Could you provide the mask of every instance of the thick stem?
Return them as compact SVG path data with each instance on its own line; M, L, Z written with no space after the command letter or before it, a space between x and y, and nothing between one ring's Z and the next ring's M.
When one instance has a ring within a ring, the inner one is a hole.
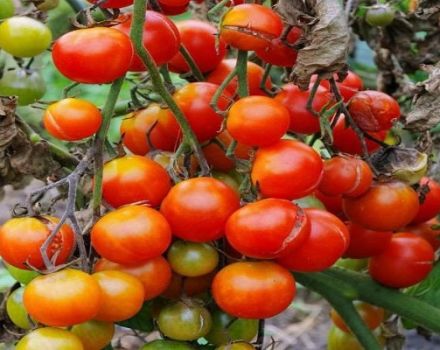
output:
M182 43L179 50L183 57L185 61L188 65L192 73L192 74L197 81L203 81L204 77L202 73L190 54L184 45Z
M239 50L237 58L236 69L238 81L238 87L237 92L240 98L245 97L249 95L249 89L247 75L247 65L248 55L247 51Z

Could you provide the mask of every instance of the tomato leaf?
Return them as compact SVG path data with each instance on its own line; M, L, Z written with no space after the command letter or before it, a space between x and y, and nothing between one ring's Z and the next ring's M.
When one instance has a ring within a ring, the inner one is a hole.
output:
M437 263L426 279L425 279L420 283L410 288L406 289L405 293L413 296L419 299L423 300L436 307L440 307L440 263Z
M140 311L136 315L129 319L118 323L117 324L128 328L146 332L150 332L154 330L154 324L152 314L152 302L145 302Z

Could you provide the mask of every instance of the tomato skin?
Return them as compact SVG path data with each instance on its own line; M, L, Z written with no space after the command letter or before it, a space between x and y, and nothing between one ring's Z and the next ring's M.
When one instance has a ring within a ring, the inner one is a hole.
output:
M361 77L352 71L348 71L345 79L341 82L336 82L337 85L343 98L344 102L348 102L357 92L363 90L364 86ZM330 91L330 84L328 80L322 80L320 85ZM334 78L336 80L338 79L337 74ZM313 77L312 80L313 82Z
M440 225L439 219L434 218L429 221L415 225L412 225L405 228L404 231L413 233L428 241L436 252L440 247L440 238L439 240L440 233L440 229L434 229L431 227L435 226Z
M255 62L247 61L247 80L249 91L249 95L252 96L256 95L261 96L267 96L266 92L259 87L263 79L264 69L260 66L254 63ZM219 85L224 81L227 76L234 68L236 64L237 60L233 58L222 60L212 72L207 76L206 81L212 83ZM232 96L236 93L238 85L238 81L237 77L234 77L231 82L227 85L226 89ZM265 84L266 89L271 89L272 85L270 77L268 77Z
M355 336L350 333L345 332L341 330L338 327L334 326L330 329L328 336L328 345L327 350L363 350L365 349L359 342ZM385 338L380 336L376 338L381 346L381 349L383 349L385 344Z
M428 221L432 219L440 213L440 184L433 179L427 177L423 177L419 183L422 186L426 185L429 187L429 191L426 195L423 202L420 206L419 210L416 216L413 220L411 224L416 224Z
M279 15L268 7L256 4L241 4L232 8L224 15L220 24L220 37L228 44L240 50L244 50L251 51L265 48L270 45L270 40L280 36L283 29L283 24Z
M121 8L129 6L133 4L133 0L107 0L99 4L99 7L102 8ZM99 1L97 0L87 0L88 2L92 4L95 4Z
M312 134L318 132L320 129L319 118L315 116L307 110L306 106L310 93L310 89L306 91L299 90L299 87L293 84L285 84L283 87L281 92L276 95L275 99L286 107L290 115L290 123L289 130L293 132L304 134ZM326 89L320 86L319 85L312 104L314 110L318 112L327 104L332 100L331 93Z
M373 183L369 191L360 197L343 199L343 210L347 217L353 222L371 230L384 231L396 230L409 224L417 214L419 208L418 195L411 187L401 182L396 181L387 183Z
M15 12L15 6L13 0L2 0L2 5L0 9L0 20L2 20L13 16Z
M16 69L11 71L5 70L1 79L0 80L0 95L5 96L17 96L17 101L19 106L24 106L35 102L43 97L46 92L46 84L41 74L36 71L27 72L21 69Z
M161 339L159 340L155 340L146 344L141 348L138 350L193 350L195 349L191 346L185 343L167 340L163 340Z
M373 305L362 302L354 302L355 307L363 321L369 329L373 330L379 327L384 320L385 314L384 309L377 307ZM350 329L349 328L343 319L336 311L337 310L332 309L330 313L331 318L336 327L345 332L350 333Z
M196 83L191 83L178 90L173 96L175 101L181 109L197 137L200 142L206 141L216 136L219 132L224 118L215 112L215 111L210 105L212 98L219 87L215 84L204 82L198 82ZM231 99L229 92L224 91L218 101L218 108L221 110L226 110Z
M18 282L25 285L27 284L36 277L40 275L39 273L34 271L21 269L18 268L8 264L4 261L3 262L3 263L11 276Z
M227 220L232 213L239 208L239 198L236 192L231 188L220 181L212 178L204 177L200 177L182 181L173 187L162 203L160 210L170 224L173 234L182 239L194 242L206 242L220 238L223 234L224 227Z
M394 121L400 118L400 108L398 102L388 95L378 91L360 91L351 98L348 108L353 119L359 127L366 131L374 131L389 130L392 126Z
M395 11L392 7L387 4L377 4L379 5L372 6L366 11L365 18L366 22L372 26L386 26L392 23L395 17Z
M45 325L57 327L64 327L88 321L95 317L99 310L101 303L101 290L97 282L90 275L78 270L66 269L46 275L43 275L36 278L27 285L24 292L23 299L25 307L31 317L41 323ZM69 293L59 293L60 290L69 291Z
M177 27L179 31L182 45L186 48L194 61L202 73L205 73L211 71L217 67L224 57L226 53L226 43L221 38L218 43L216 43L217 28L208 23L197 20L187 20L178 23ZM184 59L181 53L177 53L171 60L169 63L169 67L170 71L178 73L185 73L190 71L190 68Z
M395 288L404 288L415 284L423 280L429 273L433 267L434 257L434 251L430 244L422 238L412 233L398 233L394 234L386 250L380 254L371 258L369 264L369 273L374 280L388 287Z
M104 165L103 178L103 198L111 205L116 208L126 204L145 201L150 205L154 207L158 206L171 188L171 180L165 169L151 159L135 155L132 156L126 156L112 160Z
M41 247L59 221L57 217L45 216L40 219L32 217L12 218L5 222L0 228L0 256L9 264L20 269L29 269L25 264L27 262L33 266L40 269L44 268L44 263L40 251ZM55 266L64 263L69 257L74 246L74 233L68 224L63 224L61 228L48 248L46 252L50 260L56 253Z
M113 337L115 331L115 327L113 323L104 322L102 321L92 320L78 325L72 326L71 333L75 334L81 341L84 347L84 350L100 350L106 347L111 341Z
M158 4L160 5L162 12L166 15L178 15L183 13L187 11L188 7L190 1L188 0L158 0Z
M47 109L43 118L43 122L46 129L51 135L59 139L69 141L77 141L91 136L99 130L102 122L102 115L98 108L93 104L85 100L73 98L67 98L50 105Z
M287 251L293 250L303 244L310 234L310 222L302 209L286 200L269 198L248 204L234 212L229 218L226 224L225 231L227 240L232 247L240 253L249 257L261 259L270 259L278 257Z
M17 350L60 350L58 349L67 350L85 350L80 340L77 336L66 330L48 327L46 328L39 328L34 330L23 337L17 344L15 348Z
M158 257L167 249L171 242L171 233L170 226L161 213L149 207L137 205L129 205L108 213L99 219L92 229L91 234L92 245L102 257L116 263L128 265L135 265L144 263L151 259Z
M346 257L358 259L370 257L380 254L386 249L392 237L393 233L390 231L380 231L370 230L353 223L346 224L350 234L350 244L344 255Z
M345 215L343 211L342 204L342 195L336 196L328 196L324 194L318 190L317 189L314 193L314 194L324 205L327 210L328 211L333 214L340 218L345 219Z
M238 262L228 265L218 272L213 281L212 286L212 295L216 303L222 310L235 317L253 319L268 318L280 313L288 307L292 301L296 293L295 281L291 273L281 266L272 262Z
M179 299L183 296L190 297L199 295L205 292L210 288L212 280L214 276L215 272L210 274L194 277L188 277L182 276L173 272L171 281L168 287L165 292L160 296L162 296L168 299Z
M253 183L258 185L262 195L268 197L287 199L291 200L303 197L313 192L318 186L321 179L323 168L323 163L320 157L314 149L301 142L294 140L280 140L279 142L271 146L258 149L256 153L252 169L251 175Z
M342 221L332 214L326 211L318 209L305 209L305 212L310 222L310 234L304 243L295 249L282 255L277 261L281 265L290 270L300 272L314 272L321 271L331 266L341 257L348 247L350 238L348 230Z
M25 308L23 304L23 299L24 287L20 287L12 292L7 299L6 304L6 311L9 318L13 324L22 329L26 329L27 330L32 329L34 325L33 325Z
M66 77L78 83L93 84L102 84L109 83L124 75L127 71L130 65L133 55L133 49L132 44L128 36L112 28L102 27L93 27L95 28L81 29L69 32L57 39L53 47L52 54L53 61L58 70Z

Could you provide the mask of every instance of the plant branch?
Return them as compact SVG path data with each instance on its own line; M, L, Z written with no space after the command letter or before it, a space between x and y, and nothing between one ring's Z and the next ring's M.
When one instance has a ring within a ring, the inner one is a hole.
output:
M182 43L179 50L183 57L185 61L188 65L192 73L192 74L197 81L203 81L204 77L202 73L197 65L189 52L183 44Z
M239 50L237 58L236 69L237 76L238 80L238 85L237 92L240 98L245 97L249 95L249 90L247 74L247 65L248 55L247 51Z

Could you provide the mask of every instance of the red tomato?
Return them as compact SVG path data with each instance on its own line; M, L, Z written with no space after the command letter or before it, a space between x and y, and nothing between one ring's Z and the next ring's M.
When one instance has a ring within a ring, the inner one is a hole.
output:
M419 236L423 238L429 242L435 251L440 248L440 229L435 229L432 227L440 225L439 220L435 218L427 222L421 223L414 226L409 226L404 229L405 232L410 232Z
M212 178L204 177L200 177L183 181L174 186L162 202L161 211L170 224L174 235L182 239L195 242L206 242L220 238L223 234L225 224L230 215L239 208L239 199L237 194L232 188L220 181Z
M384 320L385 314L384 309L362 302L354 302L355 307L365 325L370 329L373 330L379 327ZM349 328L342 317L333 309L332 309L330 313L331 318L334 324L340 329L345 332L349 333L351 332Z
M224 57L226 53L226 45L224 41L220 39L217 44L216 40L217 30L215 27L208 23L196 20L188 20L186 21L179 22L177 26L180 34L182 44L188 51L194 61L202 73L208 72L216 68ZM169 68L172 72L181 73L189 72L190 68L180 53L177 53L169 63Z
M385 251L378 255L371 258L369 264L369 272L372 278L385 286L395 288L403 288L411 286L423 280L429 273L433 267L434 257L434 250L427 241L412 233L396 233L392 238Z
M355 73L351 71L348 71L348 74L345 79L341 82L336 83L338 87L343 98L344 102L348 102L357 92L363 90L363 82L360 76ZM324 87L328 90L330 90L330 85L328 80L322 80L320 85ZM337 76L334 77L337 79Z
M52 57L55 65L60 72L69 79L79 83L92 84L98 84L109 83L123 76L129 68L133 55L133 48L130 40L128 36L112 28L102 27L95 27L93 28L81 29L69 32L65 34L55 41L52 52Z
M101 256L106 259L119 264L128 265L134 265L144 263L151 259L156 258L166 251L171 242L171 230L168 223L161 213L149 207L136 205L130 205L118 209L108 213L99 219L93 227L91 231L91 237L92 245Z
M168 108L164 108L158 104L152 103L145 109L128 114L121 123L121 134L124 145L133 153L139 155L144 155L151 151L147 136L149 134L151 145L156 149L168 151L175 151L179 143L181 136L181 130L173 114Z
M256 4L242 4L234 7L227 12L223 17L220 26L220 36L226 43L238 49L251 51L265 48L269 46L271 41L281 35L283 28L283 23L279 15L270 8Z
M102 2L103 1L93 0L86 0L90 3L95 4L99 2L99 7L104 8L121 8L129 6L133 4L133 0L106 0Z
M114 159L104 165L103 178L103 198L111 205L116 208L122 205L145 201L153 207L158 206L171 188L171 181L169 175L163 167L149 158L133 155L135 156L126 156Z
M249 146L269 146L279 141L286 132L288 128L290 119L288 110L280 103L273 99L263 96L248 96L241 99L234 103L229 110L226 123L226 127L231 136L239 142Z
M343 201L343 208L346 215L351 221L368 229L380 231L386 231L395 230L403 227L410 223L416 215L419 207L418 195L411 187L401 182L391 182L387 183L375 183L371 186L370 190L360 197L352 198L345 198Z
M252 169L251 175L253 183L258 187L264 197L282 198L291 200L303 197L313 192L318 186L322 176L323 167L323 163L317 152L312 148L299 141L293 140L282 140L277 143L268 147L260 148L256 153Z
M350 243L348 248L344 255L345 257L357 259L367 258L373 256L377 255L383 252L387 247L392 237L393 233L390 231L381 231L369 230L358 225L353 223L348 223L347 225L350 235Z
M227 221L225 231L227 240L235 250L249 257L261 259L270 259L275 258L287 251L291 251L301 245L308 238L310 231L310 224L308 219L303 210L289 201L282 199L275 199L271 198L261 200L254 203L247 204L232 214Z
M332 214L323 210L317 209L305 209L305 212L309 219L311 227L309 236L305 242L296 249L284 254L276 261L288 269L299 272L315 272L324 270L330 267L341 257L348 247L350 237L347 228L341 220Z
M283 86L282 91L274 98L283 104L288 110L290 114L290 123L289 130L293 132L305 134L312 134L320 131L319 118L315 116L307 110L306 106L311 90L305 91L300 90L299 87L293 84L288 84ZM330 92L324 88L319 86L312 104L314 110L318 112L333 99Z
M378 91L360 91L351 98L348 108L353 119L359 127L366 131L374 131L389 130L392 126L394 121L400 118L400 108L398 102L388 95Z
M266 96L267 94L260 87L263 77L264 73L264 69L260 66L248 60L247 65L247 79L249 91L249 96L257 95ZM218 66L207 76L206 81L220 85L224 81L227 76L234 68L236 64L236 59L234 58L222 60ZM226 90L232 95L236 94L238 83L237 77L234 77L231 82L227 85ZM265 87L269 90L272 86L270 77L266 80Z
M285 310L291 303L296 293L295 281L291 273L276 263L270 262L236 262L225 267L217 273L212 284L212 294L216 303L222 310L235 317L255 319L269 318L278 314Z
M210 103L214 95L218 88L218 86L214 84L205 82L201 82L197 83L191 83L186 85L174 94L174 99L181 109L197 137L200 142L206 141L216 136L219 132L223 121L223 117L216 113L214 109L210 107ZM218 100L218 108L221 110L226 110L231 100L230 94L225 91Z
M183 296L190 297L199 295L207 291L210 287L213 279L216 272L210 274L194 277L187 277L179 275L175 273L172 274L172 279L168 287L162 296L168 299L179 299Z
M297 55L297 51L290 47L285 44L280 38L275 38L266 48L257 50L256 55L264 61L270 64L278 66L287 67L291 67L296 64ZM293 27L290 31L286 39L289 44L295 44L302 35L302 30L297 27Z
M148 51L158 66L162 65L170 61L174 55L178 52L180 45L180 38L178 30L174 23L163 14L153 11L146 11L146 16L143 35L143 42L144 46ZM120 17L121 23L113 27L123 33L129 35L131 26L132 18L131 14L125 14ZM131 71L145 71L146 69L139 56L135 54L131 62L129 69Z
M336 196L329 196L325 195L317 189L314 193L317 198L322 202L328 211L337 216L340 218L345 218L345 215L343 211L342 204L342 195Z
M158 3L161 8L163 13L167 15L177 15L183 13L187 10L190 0L158 0Z
M413 219L412 224L416 224L427 221L431 219L440 214L440 184L434 180L427 177L421 179L419 184L422 186L427 185L429 188L429 192L425 196L423 203L420 204L419 210L415 218Z

